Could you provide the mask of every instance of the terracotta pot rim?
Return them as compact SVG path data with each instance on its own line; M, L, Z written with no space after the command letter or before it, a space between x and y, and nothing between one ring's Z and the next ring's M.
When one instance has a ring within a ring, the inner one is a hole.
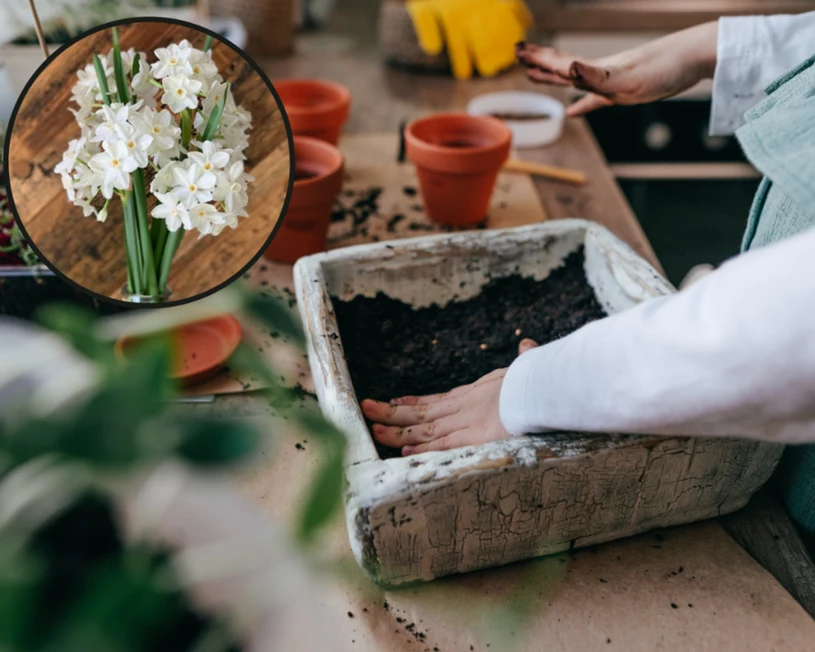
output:
M325 153L330 155L334 160L334 164L328 170L310 178L299 180L295 179L294 184L294 189L299 190L308 189L323 182L328 178L336 174L342 170L344 165L344 157L341 151L335 146L323 140L309 136L298 135L294 135L295 167L297 162L297 151L298 143L303 146L320 150Z
M338 112L344 112L350 104L351 96L350 91L340 84L322 79L309 79L294 78L278 80L272 84L281 96L281 101L287 114L295 117L318 116ZM281 89L293 85L315 86L329 89L336 93L336 97L328 99L324 102L316 106L288 105L283 101ZM338 122L344 121L347 116L343 116Z
M456 112L434 114L412 121L405 127L405 138L416 148L432 153L442 155L456 154L463 155L482 154L503 148L511 143L512 132L501 120L488 116L474 116L466 113ZM431 143L421 138L414 133L416 126L424 123L441 119L459 119L474 123L481 123L486 122L503 132L500 139L493 144L471 147L459 147L453 148Z

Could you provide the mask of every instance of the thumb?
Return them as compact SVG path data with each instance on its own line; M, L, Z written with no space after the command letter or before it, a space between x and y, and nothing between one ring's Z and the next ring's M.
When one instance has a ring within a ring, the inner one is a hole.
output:
M607 98L597 94L589 93L576 101L567 108L566 115L570 117L578 117L600 108L610 106L614 103Z
M529 338L524 338L519 344L518 350L518 354L521 355L526 352L533 349L538 347L538 343Z
M584 90L589 91L607 97L613 97L615 93L615 87L617 84L617 76L612 76L611 70L595 66L579 61L574 61L570 68L570 77L575 87Z

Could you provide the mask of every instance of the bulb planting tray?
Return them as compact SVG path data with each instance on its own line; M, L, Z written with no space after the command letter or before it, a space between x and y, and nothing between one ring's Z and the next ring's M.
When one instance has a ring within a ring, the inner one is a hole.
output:
M356 559L373 580L389 587L498 565L624 537L651 529L704 519L739 509L770 476L784 447L735 439L557 433L529 436L405 458L380 459L360 409L350 377L331 297L348 300L358 295L373 297L380 292L418 308L476 296L489 279L518 274L543 280L571 254L583 245L586 279L606 313L612 314L675 290L651 266L605 228L585 220L559 220L506 230L465 232L350 247L303 258L295 266L295 286L306 335L310 365L322 411L348 436L345 507L349 536Z

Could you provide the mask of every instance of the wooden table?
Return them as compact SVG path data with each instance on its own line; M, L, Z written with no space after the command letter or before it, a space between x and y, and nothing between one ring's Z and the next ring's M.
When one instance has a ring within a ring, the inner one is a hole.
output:
M322 611L315 626L326 632L332 650L443 652L501 650L591 651L714 650L721 652L806 650L815 638L815 624L789 594L713 521L674 528L580 551L440 580L400 591L384 591L371 584L353 562L341 516L321 536L317 546L336 573L325 577L312 603ZM525 87L524 79L513 73L497 79L459 82L439 77L419 77L382 68L376 59L357 51L347 39L316 37L300 41L300 55L286 60L262 63L272 78L303 76L328 78L347 85L354 100L348 132L396 130L400 120L439 110L461 109L473 95L498 89ZM590 181L581 188L545 181L537 183L549 217L582 216L604 224L654 262L654 255L584 122L570 121L561 142L544 150L523 154L532 160L584 169ZM240 476L241 489L274 520L286 524L301 506L306 483L320 462L319 446L277 420L269 426L275 442L253 468ZM186 406L197 411L253 416L274 414L272 409L250 395L221 397L211 406ZM291 282L290 268L281 265L266 269L264 277L284 286Z

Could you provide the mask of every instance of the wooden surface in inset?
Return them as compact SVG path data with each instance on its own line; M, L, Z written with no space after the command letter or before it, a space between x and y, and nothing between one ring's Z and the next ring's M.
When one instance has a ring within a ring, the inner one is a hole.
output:
M63 49L27 91L10 134L9 179L14 203L26 231L44 257L71 280L100 295L118 298L126 279L126 261L120 201L113 199L106 223L98 223L93 217L83 218L82 210L69 203L54 167L60 161L69 141L80 136L80 129L69 109L76 72L92 61L93 53L106 54L112 47L112 33L105 29ZM253 115L246 166L256 180L249 187L249 218L242 219L237 230L225 229L220 236L199 238L196 231L187 234L174 260L169 283L173 300L187 299L217 286L238 273L258 253L279 220L288 185L290 168L288 140L280 108L264 80L238 52L216 39L212 54L222 76L231 82L236 101ZM119 27L122 48L146 52L149 64L155 61L154 50L185 39L202 49L206 34L173 23L141 22Z

